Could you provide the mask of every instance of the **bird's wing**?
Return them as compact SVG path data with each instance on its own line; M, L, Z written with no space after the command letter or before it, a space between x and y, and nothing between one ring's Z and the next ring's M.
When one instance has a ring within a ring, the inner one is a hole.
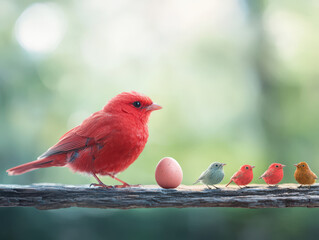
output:
M314 179L318 179L317 175L316 174L312 172Z
M59 141L66 137L71 136L69 135L73 135L71 134L77 131L76 130L80 128L81 125L77 126L70 130L60 137Z
M113 117L113 116L101 110L91 115L89 118L85 119L79 127L75 132L80 136L94 138L95 141L98 141L102 139L113 131L112 127L112 123L119 121Z
M200 176L196 182L193 184L197 183L205 177L208 172L208 170L205 170Z
M72 129L65 134L60 138L59 142L50 148L44 153L37 158L40 159L57 154L65 153L67 152L85 148L94 145L98 143L98 141L108 136L111 132L111 128L107 118L103 113L97 112L88 118L80 125Z
M57 154L60 154L75 150L81 149L94 144L95 143L94 139L80 136L75 133L72 133L62 139L56 144L50 148L44 153L40 156L37 158L40 159Z
M208 170L207 170L203 172L200 176L193 184L193 185L196 184L203 179L203 178L206 174Z
M243 172L239 171L235 173L231 178L232 179L237 179L243 176Z
M259 179L267 177L271 175L272 171L268 170L266 170L259 178Z

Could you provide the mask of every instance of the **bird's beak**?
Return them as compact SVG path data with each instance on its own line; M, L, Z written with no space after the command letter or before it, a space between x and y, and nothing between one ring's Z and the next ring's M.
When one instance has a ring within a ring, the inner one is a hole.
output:
M292 164L296 167L297 167L297 164Z
M282 165L282 167L286 167L286 165Z
M146 110L149 111L159 110L163 108L159 105L154 103L146 107Z
M255 168L255 166L251 166L251 168Z
M228 164L223 163L220 165L224 166Z

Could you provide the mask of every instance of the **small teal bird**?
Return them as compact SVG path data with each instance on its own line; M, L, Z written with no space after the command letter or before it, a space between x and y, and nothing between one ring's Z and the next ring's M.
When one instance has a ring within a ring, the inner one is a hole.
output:
M194 184L200 182L204 184L210 189L212 189L208 186L211 185L217 189L219 188L214 185L219 183L223 180L224 176L223 166L227 164L216 162L215 162L211 164L207 170L202 173L198 179Z

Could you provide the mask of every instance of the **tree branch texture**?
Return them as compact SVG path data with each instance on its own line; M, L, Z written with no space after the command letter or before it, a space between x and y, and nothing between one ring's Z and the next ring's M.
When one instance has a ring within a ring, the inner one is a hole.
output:
M251 185L246 188L240 189L236 186L225 187L220 185L221 189L208 189L202 186L190 186L182 185L176 189L163 189L153 185L148 185L137 187L117 189L106 189L95 187L49 184L37 184L33 185L0 185L0 207L34 207L38 209L54 209L74 207L116 209L149 208L166 208L171 207L176 208L199 207L222 207L245 208L275 208L298 207L319 207L319 186L315 185L310 188L304 187L299 189L297 184L283 184L278 187L269 187L266 185Z

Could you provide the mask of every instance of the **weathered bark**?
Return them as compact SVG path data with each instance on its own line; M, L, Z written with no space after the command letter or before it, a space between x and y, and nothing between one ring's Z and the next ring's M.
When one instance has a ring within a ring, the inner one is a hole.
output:
M38 184L36 185L0 185L0 207L34 207L40 209L53 209L73 207L100 208L115 208L120 209L143 208L160 208L173 207L177 208L196 207L223 207L246 208L275 208L298 207L319 207L319 186L312 186L309 190L307 187L301 188L294 184L283 184L278 187L270 187L263 185L252 185L247 188L240 189L236 186L218 189L207 189L201 186L187 186L183 185L176 189L162 189L157 186L144 186L131 188L115 189L107 189L85 186L58 185L52 184Z

